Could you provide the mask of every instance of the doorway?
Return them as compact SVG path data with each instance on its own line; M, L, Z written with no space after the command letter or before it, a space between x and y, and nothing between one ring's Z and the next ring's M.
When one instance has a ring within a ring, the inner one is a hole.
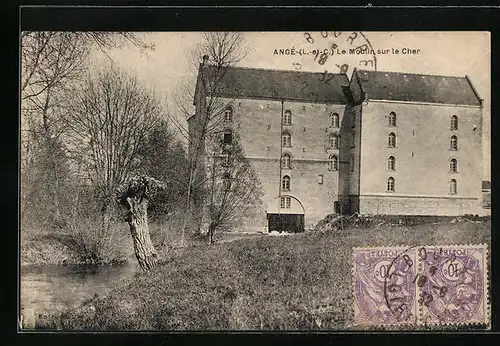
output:
M304 231L304 214L287 214L267 213L268 223L268 228L269 232L273 231L293 233L299 233Z

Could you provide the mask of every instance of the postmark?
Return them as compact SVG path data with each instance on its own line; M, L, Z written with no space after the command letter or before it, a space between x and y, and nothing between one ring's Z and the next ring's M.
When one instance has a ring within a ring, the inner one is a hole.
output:
M296 52L296 57L292 64L292 68L296 70L306 70L324 72L325 76L322 80L327 80L328 74L343 73L350 75L355 68L369 70L377 70L377 56L376 51L369 40L363 32L359 31L322 31L320 32L303 32L298 40L298 46Z
M354 325L379 326L410 325L420 327L435 325L474 325L489 327L490 321L488 294L487 249L486 245L434 245L436 246L410 247L399 246L395 247L353 248L353 261Z

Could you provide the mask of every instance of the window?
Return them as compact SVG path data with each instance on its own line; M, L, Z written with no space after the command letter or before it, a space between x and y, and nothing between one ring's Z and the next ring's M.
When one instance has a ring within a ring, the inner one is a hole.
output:
M458 165L457 160L458 159L452 158L450 161L450 172L457 172Z
M354 170L354 154L351 154L350 157L350 169L352 173Z
M451 118L451 130L458 130L458 117L455 115L454 114Z
M388 146L391 147L396 147L396 137L395 133L391 132L388 137Z
M396 113L392 111L392 112L389 113L389 119L388 117L389 126L396 126Z
M289 176L285 175L282 179L282 190L287 191L291 190L290 189L290 180L291 180Z
M336 171L338 170L338 160L337 156L333 155L332 154L329 158L329 170Z
M291 134L288 132L286 131L282 133L282 146L285 147L291 147Z
M280 206L285 209L289 209L291 204L291 197L287 196L283 196L285 197L281 197Z
M450 142L450 149L453 150L458 150L458 140L457 136L453 135L452 137L451 135Z
M319 175L318 176L318 184L323 184L323 175L321 174Z
M226 173L223 174L223 189L226 191L230 190L231 185L231 181L230 174L226 172Z
M449 189L450 189L449 193L452 194L457 194L457 181L454 179L452 179L449 184Z
M395 157L393 156L389 156L388 161L388 170L395 170Z
M291 168L291 155L286 153L282 155L282 168Z
M395 179L393 177L389 177L387 181L387 191L390 192L394 192L395 190Z
M355 146L355 131L352 131L351 134L351 148L354 148Z
M329 141L330 148L334 149L338 149L339 147L339 138L337 134L330 134Z
M283 125L291 125L292 118L292 114L290 110L286 110L283 115L283 117L282 121Z
M332 127L337 128L339 128L339 114L337 113L332 113Z
M230 131L226 131L224 134L223 139L223 143L227 145L232 144L232 132Z
M229 153L225 153L223 159L224 159L223 164L223 166L227 166L226 167L230 165L230 157Z
M228 106L229 107L226 107L224 114L224 121L227 122L232 122L232 119L233 111L232 107Z

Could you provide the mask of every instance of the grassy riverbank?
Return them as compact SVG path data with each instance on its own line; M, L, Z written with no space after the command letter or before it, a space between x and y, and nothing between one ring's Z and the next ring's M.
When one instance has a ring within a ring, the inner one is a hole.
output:
M232 330L310 330L350 328L352 316L351 262L352 246L419 245L473 243L490 243L491 224L489 218L410 218L378 217L367 219L354 218L345 222L343 230L338 229L335 222L325 221L316 231L280 237L263 236L206 246L190 247L148 273L140 273L104 298L94 297L82 308L70 310L39 323L38 328L73 330Z
M116 265L123 264L129 261L136 261L129 229L127 223L113 223L106 235L102 235L99 224L95 222L87 222L81 224L79 228L51 229L40 230L40 229L26 227L21 229L21 266L60 265ZM179 246L181 237L179 228L167 222L152 222L149 226L152 240L156 248L161 254L168 253L171 249ZM91 263L87 260L93 257L99 257L99 263Z

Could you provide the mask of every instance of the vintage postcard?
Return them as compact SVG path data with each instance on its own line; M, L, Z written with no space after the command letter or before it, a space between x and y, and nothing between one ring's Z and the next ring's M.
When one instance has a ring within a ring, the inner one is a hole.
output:
M486 330L490 328L491 223L490 124L490 33L478 31L406 32L317 31L313 32L109 32L22 31L21 35L20 114L20 242L20 281L19 326L20 331L188 331L251 331Z

